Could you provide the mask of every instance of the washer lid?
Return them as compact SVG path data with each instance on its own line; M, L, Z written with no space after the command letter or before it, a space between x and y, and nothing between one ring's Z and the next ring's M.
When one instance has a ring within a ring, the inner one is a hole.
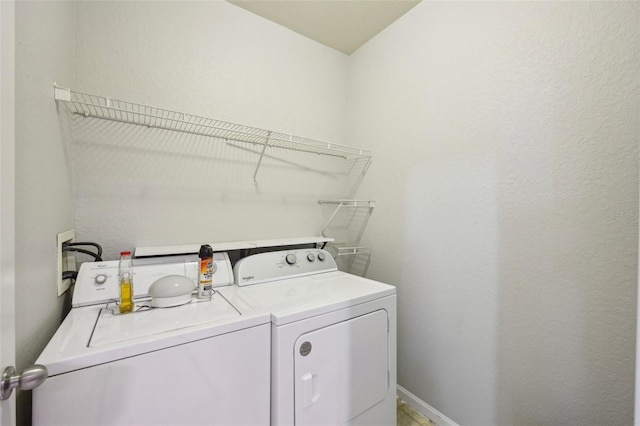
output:
M258 285L236 288L237 293L255 308L271 312L272 323L280 325L319 315L395 294L396 290L394 286L385 284L339 271L335 271L308 276L275 281Z
M49 377L118 360L218 336L270 323L270 315L266 312L257 312L240 299L238 304L227 299L217 291L211 301L201 301L171 308L161 308L148 311L126 314L106 315L104 306L91 306L72 308L54 335L36 361L46 366L49 371Z
M214 295L211 300L203 300L193 299L189 304L175 307L147 309L124 314L118 313L116 304L111 308L102 308L96 322L95 327L89 342L89 347L96 347L125 341L156 334L164 333L211 322L225 320L240 316L239 312L223 298L218 295Z

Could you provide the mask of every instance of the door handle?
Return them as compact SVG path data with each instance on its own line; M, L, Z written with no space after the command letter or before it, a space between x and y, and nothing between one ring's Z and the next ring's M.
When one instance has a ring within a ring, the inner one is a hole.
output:
M313 404L313 376L311 373L307 373L302 376L303 400L303 407L306 408Z
M13 389L18 388L22 390L30 390L42 384L48 376L48 371L45 366L36 364L25 369L19 374L17 374L14 366L5 367L0 380L0 400L8 399L11 396Z
M317 402L320 396L320 392L318 380L318 374L306 373L301 377L302 383L302 393L303 407L307 408Z

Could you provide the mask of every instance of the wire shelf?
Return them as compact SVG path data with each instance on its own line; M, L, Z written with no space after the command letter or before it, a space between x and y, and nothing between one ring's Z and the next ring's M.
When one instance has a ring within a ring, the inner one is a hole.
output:
M85 116L174 131L211 137L224 140L264 146L263 148L278 148L338 157L348 160L361 159L371 159L371 152L349 146L316 140L214 119L116 99L74 91L69 89L54 86L55 100L68 103L71 113Z
M366 200L344 199L328 200L324 200L319 200L317 204L324 205L337 205L321 232L321 235L327 237L326 232L330 227L333 221L336 217L339 211L344 207L354 208L367 207L370 214L375 206L375 200Z
M375 200L364 200L342 199L336 200L319 200L317 204L326 204L343 206L348 207L367 207L371 208L375 207Z
M371 251L369 246L354 246L347 244L333 243L328 246L330 250L335 257L355 255L364 254L370 255Z

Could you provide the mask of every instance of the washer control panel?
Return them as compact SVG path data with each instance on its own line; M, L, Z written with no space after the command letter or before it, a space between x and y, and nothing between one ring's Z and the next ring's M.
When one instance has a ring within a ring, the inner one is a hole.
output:
M118 261L86 262L81 265L75 284L72 301L72 307L92 305L102 303L119 298ZM188 277L193 281L195 290L198 279L199 260L197 254L178 258L152 258L134 259L133 276L134 298L148 297L148 288L158 279L168 275L180 275ZM224 252L217 252L213 254L214 270L212 279L214 287L229 285L233 282L233 273L228 254Z
M234 281L239 286L257 284L282 279L328 272L338 270L335 261L329 252L321 249L301 249L269 252L249 256L241 259L234 265Z

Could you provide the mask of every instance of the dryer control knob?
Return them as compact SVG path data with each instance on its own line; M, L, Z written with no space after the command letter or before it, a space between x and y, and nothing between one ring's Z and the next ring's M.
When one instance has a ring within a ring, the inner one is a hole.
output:
M319 261L324 261L325 259L325 254L323 253L318 253L317 257Z
M286 259L285 257L286 262L290 265L294 265L296 263L297 259L296 255L294 254L287 254Z
M310 262L314 262L316 257L315 256L313 253L309 253L307 256L307 260Z
M94 279L95 284L100 285L102 285L106 283L107 279L107 275L105 274L98 274Z

